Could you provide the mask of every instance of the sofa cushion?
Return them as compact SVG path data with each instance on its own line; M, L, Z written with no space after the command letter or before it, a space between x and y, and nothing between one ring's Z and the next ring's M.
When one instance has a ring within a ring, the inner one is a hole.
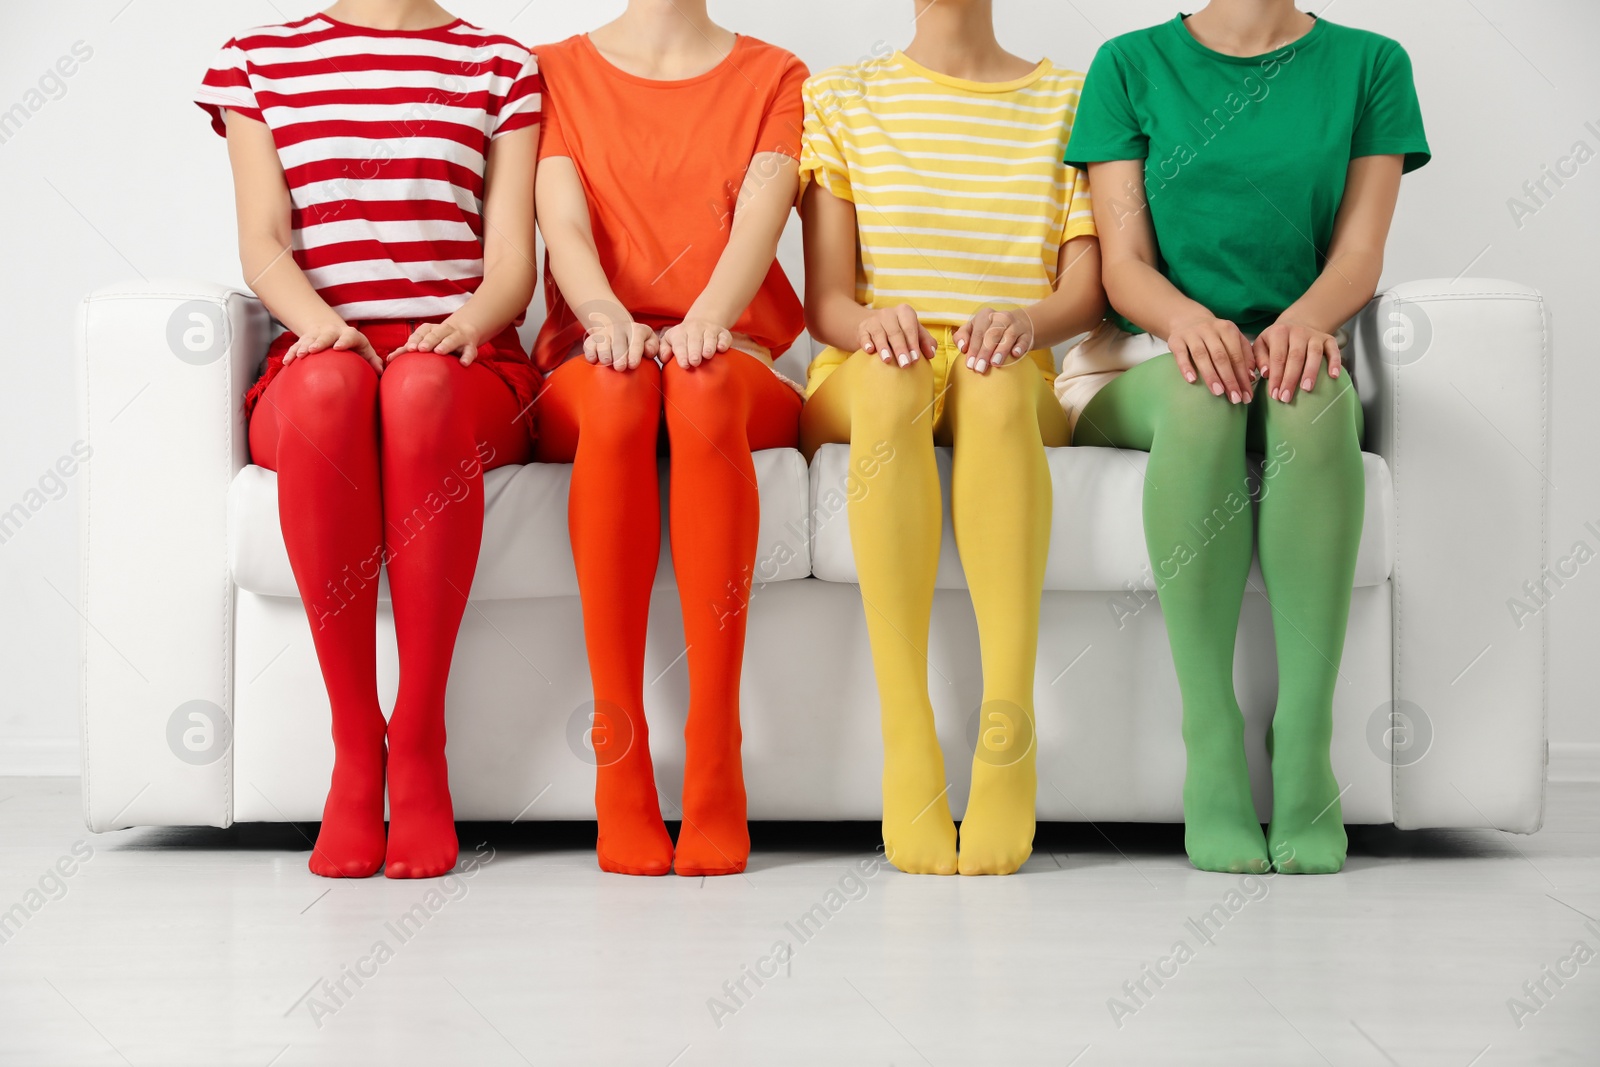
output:
M1060 591L1122 591L1129 585L1153 590L1154 577L1143 534L1142 493L1148 454L1136 451L1089 447L1046 449L1054 489L1051 546L1046 569L1045 589ZM823 445L811 464L813 574L827 581L857 582L846 511L850 494L870 491L870 477L848 480L849 446ZM1392 566L1392 485L1388 468L1382 457L1363 454L1366 483L1365 518L1354 583L1358 588L1387 582ZM950 449L938 448L936 454L945 503L937 587L966 588L948 507L951 469ZM1259 564L1252 564L1252 583L1261 589ZM1252 467L1251 488L1261 485L1258 468Z
M537 464L503 466L484 474L485 524L480 559L471 593L473 599L490 600L577 595L577 588L567 524L567 503L571 465ZM229 559L235 581L240 588L262 595L298 597L278 518L277 475L259 466L245 466L234 479L229 489ZM754 461L762 509L754 580L758 583L803 578L810 574L807 508L809 495L806 464L793 448L755 452ZM672 584L671 558L664 525L656 585ZM667 478L662 462L663 507L667 499ZM387 584L382 582L379 595L387 600Z

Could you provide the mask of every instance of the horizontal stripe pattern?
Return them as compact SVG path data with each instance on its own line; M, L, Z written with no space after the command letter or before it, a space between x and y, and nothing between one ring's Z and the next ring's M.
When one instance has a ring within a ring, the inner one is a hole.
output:
M195 96L222 135L226 109L265 123L272 132L290 193L293 256L319 294L346 320L382 318L419 319L446 316L463 305L483 280L483 175L493 138L540 122L543 89L535 58L521 44L458 20L444 27L413 32L365 30L320 16L251 30L226 43Z
M800 167L803 179L855 204L859 251L857 299L873 307L909 302L926 324L959 325L983 304L1022 305L1046 297L1054 286L1061 246L1072 237L1095 234L1086 176L1062 163L1084 77L1043 61L1032 75L1004 86L983 86L933 74L897 53L892 58L829 70L805 83L806 118Z

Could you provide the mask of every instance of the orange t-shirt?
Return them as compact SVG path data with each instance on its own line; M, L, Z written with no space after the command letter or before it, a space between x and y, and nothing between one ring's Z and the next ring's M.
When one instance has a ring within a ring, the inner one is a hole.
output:
M664 82L631 75L605 59L584 34L534 49L546 90L539 158L570 157L583 184L599 259L618 299L639 322L658 330L677 324L700 295L726 245L738 195L753 157L766 152L799 157L803 126L802 88L808 70L793 54L742 34L722 62L702 75ZM803 307L776 259L751 303L730 327L779 356L804 327ZM534 345L534 362L547 373L564 361L589 324L577 322L550 274L547 253L544 277L547 315Z

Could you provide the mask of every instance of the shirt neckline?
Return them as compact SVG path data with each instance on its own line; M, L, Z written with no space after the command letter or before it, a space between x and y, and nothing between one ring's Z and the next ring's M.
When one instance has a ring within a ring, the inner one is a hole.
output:
M1169 23L1178 37L1191 48L1203 55L1222 62L1240 65L1255 65L1279 55L1287 49L1300 49L1313 43L1321 37L1326 22L1312 13L1313 25L1307 32L1277 48L1252 56L1236 56L1210 48L1197 39L1186 25L1187 13L1179 13Z
M1042 58L1033 70L1019 78L1001 82L978 81L959 78L933 70L918 63L899 49L894 54L895 59L913 73L940 84L977 93L996 94L1010 92L1027 86L1037 81L1052 67L1048 58Z
M695 85L717 76L733 65L734 56L743 49L749 39L745 35L736 33L733 45L717 64L700 74L681 79L658 79L645 77L625 70L606 58L587 34L576 35L583 47L600 66L611 75L627 82L641 86L664 89L680 88Z
M448 31L452 31L467 24L464 19L456 18L450 22L438 26L415 29L383 29L358 25L341 21L323 13L318 13L312 19L319 19L342 31L363 36L398 37L427 37Z

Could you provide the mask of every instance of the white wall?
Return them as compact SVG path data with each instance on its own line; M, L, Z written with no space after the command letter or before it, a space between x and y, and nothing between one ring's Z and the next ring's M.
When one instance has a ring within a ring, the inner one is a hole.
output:
M0 393L0 512L19 501L42 506L0 550L0 772L73 773L79 676L76 555L77 485L46 482L47 494L27 495L76 441L71 324L77 300L95 287L135 276L206 278L241 283L233 242L231 194L224 149L189 96L217 46L245 26L297 18L315 9L303 0L216 3L197 0L102 0L49 4L9 1L0 8L0 111L20 102L36 111L0 145L0 333L4 334L5 387ZM1336 20L1396 36L1413 56L1435 162L1406 180L1385 281L1468 274L1512 279L1542 288L1553 308L1559 369L1554 395L1552 553L1564 556L1579 539L1600 550L1585 521L1600 523L1600 419L1592 410L1600 390L1600 357L1582 318L1600 303L1600 272L1592 245L1600 232L1600 161L1590 162L1519 226L1507 202L1582 141L1600 153L1600 7L1587 0L1310 0ZM815 69L864 57L879 44L902 45L910 38L910 0L713 0L713 15L734 28L785 45ZM1600 655L1600 564L1590 564L1552 598L1551 739L1559 756L1600 754ZM1012 51L1084 68L1105 36L1169 18L1174 7L1158 0L996 0L1001 39ZM621 8L621 0L460 0L452 8L466 19L536 44L591 27ZM93 52L45 94L27 95L73 46ZM794 227L783 250L792 277L800 276ZM151 523L182 522L151 501ZM1462 492L1473 492L1471 471L1463 471Z

